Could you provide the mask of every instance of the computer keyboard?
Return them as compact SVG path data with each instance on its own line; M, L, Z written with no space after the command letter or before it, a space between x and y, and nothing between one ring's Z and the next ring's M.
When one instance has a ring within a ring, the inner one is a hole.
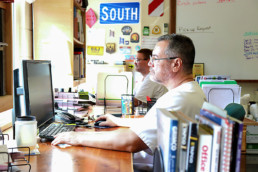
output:
M76 125L69 124L55 123L51 123L50 125L39 133L39 137L42 138L46 139L51 141L54 140L54 136L59 133L64 132L73 131L75 129Z

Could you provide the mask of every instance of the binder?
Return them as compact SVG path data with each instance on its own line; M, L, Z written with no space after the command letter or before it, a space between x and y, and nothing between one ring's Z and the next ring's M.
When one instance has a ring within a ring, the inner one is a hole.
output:
M232 103L240 103L241 93L241 88L237 83L236 81L232 80L216 81L200 80L200 83L199 83L205 94L208 102L213 104L223 109L229 104Z

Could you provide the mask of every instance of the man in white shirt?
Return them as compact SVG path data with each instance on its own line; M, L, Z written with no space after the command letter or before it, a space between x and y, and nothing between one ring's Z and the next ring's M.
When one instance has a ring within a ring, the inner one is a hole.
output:
M151 164L152 158L151 156L154 152L154 150L157 145L157 117L156 108L165 108L171 110L180 111L193 118L194 115L200 111L203 103L206 99L205 95L197 83L198 82L193 81L192 69L195 56L195 49L191 39L183 35L175 34L167 35L159 37L158 41L153 51L153 54L149 62L151 78L154 81L163 84L169 91L161 97L160 97L156 103L144 117L140 119L136 119L130 122L126 119L119 118L109 115L102 116L97 120L106 119L105 122L100 123L100 125L118 126L130 126L130 129L120 133L118 132L97 132L93 134L89 132L70 132L58 134L52 144L52 145L56 145L60 143L65 143L73 145L77 145L122 151L132 152L134 153L142 151L148 152L149 156L143 157L142 161L137 162L143 162L147 164Z
M141 73L142 77L142 80L137 83L136 82L136 87L134 89L134 105L137 106L140 104L145 103L147 103L147 101L146 97L153 98L157 99L163 95L168 91L166 87L158 83L151 80L150 79L150 66L148 66L149 60L150 60L150 56L152 56L152 51L149 49L139 49L141 50L137 51L135 62L135 70L140 73Z

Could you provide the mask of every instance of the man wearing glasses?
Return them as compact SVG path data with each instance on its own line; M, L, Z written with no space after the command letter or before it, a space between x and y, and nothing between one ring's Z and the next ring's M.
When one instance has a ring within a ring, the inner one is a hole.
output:
M183 35L175 34L167 35L159 37L158 41L153 51L151 59L149 62L151 78L154 81L163 84L168 90L168 92L158 99L156 103L147 113L143 118L134 119L134 123L131 125L130 129L125 132L120 133L109 131L111 132L101 132L92 134L87 132L76 132L62 133L58 134L52 144L56 145L60 143L66 143L76 145L88 146L107 149L132 152L134 153L143 151L149 154L140 159L137 159L139 163L145 163L146 166L152 164L152 156L157 145L157 117L156 108L165 108L169 110L179 111L193 118L195 114L199 114L201 108L203 103L206 99L205 95L197 82L193 81L192 71L195 55L195 48L191 39ZM124 125L123 120L127 120L125 119L112 117L111 115L105 115L96 120L105 119L107 120L99 125L119 126ZM134 163L136 163L136 159L134 159Z
M139 49L141 50L137 51L135 62L135 70L141 74L142 76L142 80L137 83L136 82L136 87L134 89L134 105L137 106L140 104L145 103L147 103L147 101L146 97L149 96L148 97L157 99L163 95L168 91L166 87L158 83L151 80L150 79L150 68L148 65L148 64L150 60L150 56L152 55L152 51L149 49Z

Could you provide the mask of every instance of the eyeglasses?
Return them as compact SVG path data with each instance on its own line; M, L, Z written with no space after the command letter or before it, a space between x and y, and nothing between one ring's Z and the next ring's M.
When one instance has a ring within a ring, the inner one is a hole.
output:
M152 64L155 60L169 60L178 58L179 57L175 57L161 58L155 58L152 56L150 56L150 60Z
M137 63L141 61L146 61L146 59L135 59L135 61L134 59L135 63Z

